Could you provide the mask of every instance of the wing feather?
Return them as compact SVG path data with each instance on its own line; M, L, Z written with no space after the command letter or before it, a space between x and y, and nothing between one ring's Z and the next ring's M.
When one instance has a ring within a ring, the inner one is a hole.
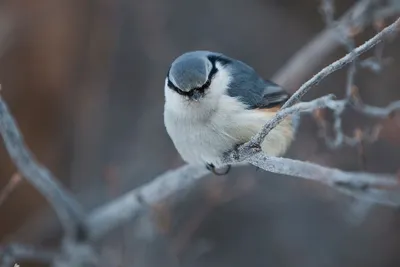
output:
M284 89L280 86L270 81L265 81L265 85L266 85L265 89L261 97L259 102L255 105L254 104L254 108L273 108L277 107L279 108L290 98L290 94Z
M280 107L289 99L290 95L285 89L271 81L262 79L255 70L244 62L238 60L234 60L227 57L231 62L225 66L230 69L230 74L233 78L228 90L228 94L233 97L239 97L243 103L247 104L248 108L251 109L265 108Z

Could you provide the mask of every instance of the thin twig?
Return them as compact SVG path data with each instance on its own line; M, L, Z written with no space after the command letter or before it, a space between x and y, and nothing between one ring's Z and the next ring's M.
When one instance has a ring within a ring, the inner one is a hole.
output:
M323 97L322 97L309 102L302 102L290 107L280 110L263 128L260 132L251 139L251 141L244 145L242 149L246 150L250 148L258 147L273 128L274 128L288 116L292 114L296 114L304 112L310 112L320 108L327 107L335 110L341 106L336 104L341 102L331 101L335 97L332 95L328 95Z
M335 10L333 0L322 0L321 3L320 9L323 14L323 16L326 25L333 25L334 21L334 16Z
M376 46L374 51L374 55L373 56L361 61L360 64L361 67L366 68L375 73L379 73L383 70L386 65L390 64L393 60L392 58L385 58L383 53L384 51L384 42L382 42ZM376 31L377 32L381 31L384 26L384 19L382 18L377 18L373 25Z
M341 108L333 110L334 119L333 130L334 128L335 137L333 140L329 138L329 136L326 131L326 127L323 127L322 130L325 130L325 134L322 136L325 138L327 145L332 148L337 148L350 141L352 144L354 140L358 146L362 145L362 140L360 140L346 136L343 131L342 118L345 108L351 104L353 100L354 96L353 92L355 76L357 68L357 58L351 62L347 72L346 87L346 91L345 98L343 101L344 103ZM353 35L354 29L347 29L342 26L335 27L337 30L337 38L343 43L346 48L348 53L354 54L355 45L355 41L352 37ZM327 28L333 28L335 23L333 18L334 8L334 0L322 0L322 4L323 16L325 20ZM359 151L364 151L364 150L359 147Z
M368 116L371 117L383 119L387 118L389 116L400 109L400 99L399 101L395 101L389 104L388 106L384 107L377 107L369 105L363 103L359 105L356 105L355 108L356 111Z
M3 204L8 197L22 181L22 178L19 173L15 173L11 178L5 187L0 192L0 206Z
M273 76L272 80L284 87L293 91L301 85L305 79L311 76L320 65L325 58L343 44L337 37L337 29L331 27L326 29L313 38L309 43L295 53L285 65ZM396 15L400 13L400 5L397 5L393 2L381 7L376 6L378 0L359 0L339 19L336 27L340 27L349 31L353 28L363 29L377 19L384 19ZM307 65L303 63L307 61Z
M351 53L349 53L345 56L331 64L325 67L299 88L283 106L282 108L285 108L291 106L300 100L313 86L318 84L319 82L330 74L342 68L346 65L350 63L354 60L359 56L372 48L376 45L381 42L386 38L392 35L400 30L400 17L395 22L388 26L380 32L366 42L362 45L358 47Z
M366 103L359 103L353 106L352 106L354 110L368 117L373 118L380 119L384 119L388 117L397 111L400 111L400 100L392 102L385 107L377 107L365 104ZM327 122L318 114L316 120L320 128L321 128L323 137L325 137L328 145L332 148L334 148L341 144L345 144L349 146L356 146L359 142L361 140L355 137L352 137L342 134L342 139L338 140L338 138L331 140L326 138L327 132ZM367 134L363 130L363 141L371 143L376 141L380 131L381 127L374 126L371 134ZM337 106L335 110L331 109L335 112L338 112L346 107L346 100L335 100ZM337 124L339 119L341 122L341 117L339 117L335 120L334 127L338 127Z
M379 33L369 40L349 53L347 55L324 68L312 78L302 85L298 91L292 95L290 99L284 104L280 112L278 112L276 116L263 126L262 130L243 146L239 149L245 150L257 148L259 151L259 146L271 130L283 120L286 116L301 111L299 110L291 110L286 108L291 106L300 100L302 96L308 92L311 88L327 76L353 61L360 55L370 49L384 38L394 33L400 26L400 17L392 24L384 29ZM332 110L339 110L340 107L344 108L342 102L342 106L335 106ZM337 104L340 102L329 102ZM341 120L340 123L337 127L341 126Z

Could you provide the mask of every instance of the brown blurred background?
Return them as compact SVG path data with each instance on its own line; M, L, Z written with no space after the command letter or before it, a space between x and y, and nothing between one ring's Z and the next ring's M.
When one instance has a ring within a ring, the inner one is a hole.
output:
M15 116L31 150L78 198L88 210L140 185L166 170L183 164L166 133L163 125L164 77L171 61L183 52L201 49L219 51L249 63L265 78L271 77L298 50L324 28L317 0L195 0L191 1L133 0L9 0L0 2L0 71L1 93ZM400 217L397 210L376 205L363 212L363 205L330 189L312 182L260 172L250 167L234 169L227 179L210 177L200 182L198 187L187 194L183 203L174 204L173 208L162 208L167 215L157 221L162 227L155 230L147 225L156 219L147 215L139 221L116 231L99 244L99 250L108 261L105 266L283 266L312 267L327 266L400 266ZM56 245L61 232L53 213L40 195L23 181L0 207L0 243L21 241L32 244ZM311 161L348 170L360 170L358 154L354 147L330 150L318 136L315 122L305 115L297 140L288 153L288 157ZM359 70L356 79L362 98L368 103L381 106L400 98L400 48L398 40L385 46L385 55L394 59L379 75L367 70ZM366 147L367 170L373 172L396 172L400 166L400 124L388 121L379 141ZM306 99L333 92L340 96L344 94L345 70L333 74L311 92ZM0 189L4 187L16 170L0 143ZM225 202L210 202L209 189L221 187L233 197ZM346 129L351 130L352 126L367 122L351 114L345 120ZM336 0L338 13L343 13L354 1ZM321 62L322 67L345 53L343 48ZM374 33L371 29L360 37L359 43Z

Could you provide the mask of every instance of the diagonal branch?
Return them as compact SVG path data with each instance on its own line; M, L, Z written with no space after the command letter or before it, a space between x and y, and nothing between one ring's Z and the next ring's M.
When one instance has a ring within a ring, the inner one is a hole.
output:
M283 120L288 115L297 111L295 110L290 110L290 107L301 99L313 86L317 84L323 79L332 73L340 69L353 61L359 56L373 47L384 39L393 34L400 29L400 17L394 23L384 29L379 33L362 45L356 48L345 56L322 69L319 73L302 85L298 91L292 95L290 99L286 102L276 116L263 126L262 130L248 142L240 147L238 151L247 151L256 148L259 150L259 146L271 130ZM330 102L331 107L330 108L334 110L339 110L344 108L344 102L334 102Z
M88 217L87 225L90 230L90 239L96 239L100 238L113 229L135 218L139 213L150 205L154 204L171 195L176 194L180 191L191 187L202 177L210 173L207 169L202 166L197 166L185 165L174 170L170 170L162 174L146 184L133 190L109 203L94 210Z
M329 108L333 110L340 108L341 102L339 101L333 101L333 95L328 95L307 103L305 102L299 103L293 106L280 110L275 116L275 117L270 120L259 133L253 137L251 141L247 145L248 147L256 145L256 146L260 145L268 134L272 130L289 115L304 112L308 112L316 110L325 107Z
M350 31L355 28L361 29L372 23L374 20L386 18L400 13L400 5L396 5L395 3L388 3L388 4L377 9L376 4L383 2L379 0L360 0L340 18L336 24L337 27L331 27L326 29L313 38L307 45L302 48L273 76L272 80L284 87L293 90L302 84L306 77L309 77L321 63L321 59L325 58L336 49L342 45L342 41L337 38L338 27L349 33ZM308 62L305 66L304 62Z
M18 128L14 120L1 96L0 97L0 132L3 138L5 146L11 158L17 167L19 171L47 200L54 209L57 214L62 225L67 234L72 237L76 234L83 218L84 214L80 205L63 187L51 173L49 170L39 164L28 149Z
M299 101L311 88L319 83L319 82L332 73L342 68L353 61L358 57L375 46L381 42L385 39L391 36L400 30L400 17L395 22L385 28L380 32L366 42L349 53L345 56L331 64L327 66L320 71L298 89L284 105L282 108L288 107Z
M356 128L354 137L348 136L343 132L342 117L343 114L347 108L352 108L366 115L371 115L362 107L363 103L358 93L357 88L354 83L358 65L362 66L365 65L365 60L358 64L358 60L353 60L348 68L346 86L346 97L342 101L341 107L333 111L334 118L333 129L335 134L335 138L330 138L328 134L327 123L322 116L316 116L317 122L320 127L320 131L328 146L333 149L341 147L343 145L357 146L360 158L360 163L362 168L365 168L365 160L364 147L365 141L372 142L376 141L379 133L372 138L362 130ZM354 31L358 32L358 29L349 32L345 27L335 27L337 30L337 38L342 41L349 53L354 53L355 43L354 38ZM334 28L335 25L334 16L334 0L321 0L321 6L323 17L328 28ZM367 59L369 66L371 66L373 71L382 70L383 56L383 41L381 43L375 46L374 57ZM382 28L382 23L374 21L372 24L379 30ZM379 132L380 127L374 127L374 132ZM392 103L391 106L396 108L396 103Z

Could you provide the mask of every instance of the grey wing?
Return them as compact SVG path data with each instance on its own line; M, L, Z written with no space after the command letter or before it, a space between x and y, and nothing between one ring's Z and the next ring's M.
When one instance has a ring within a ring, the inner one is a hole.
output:
M248 105L248 109L263 108L271 108L283 105L289 98L290 94L280 86L270 81L262 79L255 71L255 70L246 64L240 61L234 61L233 66L231 66L231 74L233 79L229 86L228 94L233 97L239 97L241 101Z
M265 85L266 85L262 98L259 103L258 102L254 108L267 108L280 107L289 99L291 95L284 89L280 86L270 81L265 81Z

